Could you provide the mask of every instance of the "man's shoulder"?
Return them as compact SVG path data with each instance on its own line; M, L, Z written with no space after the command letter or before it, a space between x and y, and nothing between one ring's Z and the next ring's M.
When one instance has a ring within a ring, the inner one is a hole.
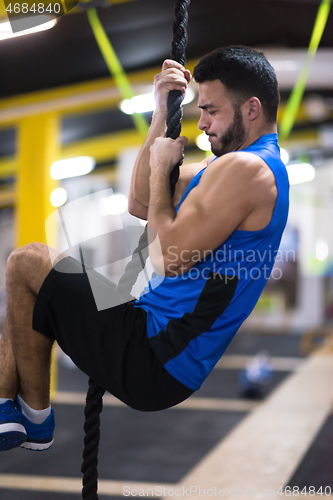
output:
M242 203L249 202L253 208L266 204L275 203L277 195L276 181L274 173L263 159L253 153L242 151L236 152L228 153L212 162L206 170L202 177L203 188L207 190L214 186L216 190L219 189L221 193L226 193L226 190L231 193Z
M262 174L267 171L269 176L270 175L274 176L268 165L257 155L250 152L242 151L238 151L229 153L217 158L209 164L205 177L210 177L216 180L221 178L221 182L227 177L234 177L240 180L245 180L249 181L254 179L259 180L259 174Z

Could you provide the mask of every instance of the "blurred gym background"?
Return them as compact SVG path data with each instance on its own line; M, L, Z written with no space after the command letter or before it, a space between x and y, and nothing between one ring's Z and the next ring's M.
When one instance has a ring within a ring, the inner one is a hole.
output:
M104 412L105 424L101 455L102 498L121 497L123 484L179 484L208 453L271 397L318 353L332 362L333 307L333 13L328 15L316 54L309 55L308 48L320 5L331 3L311 0L192 0L189 11L187 65L192 71L198 59L216 47L241 44L262 50L276 70L281 94L279 121L281 127L292 91L308 63L305 89L291 129L280 137L281 156L288 169L291 184L289 220L273 273L253 313L244 324L219 365L193 400L197 402L185 411L171 410L156 416L146 416L120 406L110 397ZM36 33L9 32L7 12L12 20L21 18L13 3L0 1L0 325L5 317L5 278L6 260L13 249L37 240L66 251L68 243L57 222L59 208L72 207L71 239L82 244L88 263L110 278L117 279L126 260L113 237L108 215L115 216L133 237L131 250L144 224L127 214L127 195L132 168L152 115L151 95L153 78L170 53L174 0L94 0L90 2L60 2L69 11L63 16L50 16L48 28ZM41 457L17 449L0 456L0 496L1 500L78 498L81 426L86 379L61 352L56 352L51 393L59 418L55 446ZM258 480L265 489L273 475L277 484L305 488L314 484L316 495L321 487L333 488L331 390L331 368L327 367L307 397L311 398L323 389L322 412L314 425L304 424L309 431L293 459L281 454L290 466L280 478L281 465L258 464L256 470L264 471ZM185 162L200 161L208 151L198 127L197 86L192 81L183 110L183 132L189 139ZM109 40L101 44L109 50L109 68L92 29L98 25L88 14L94 8ZM246 468L233 479L236 488L247 487L246 478L254 476ZM300 416L298 412L289 435L278 438L286 443L299 427ZM240 447L237 453L251 458L251 451ZM88 200L82 209L75 202L83 199ZM144 276L136 289L139 294L145 280ZM35 477L39 474L46 478L45 483ZM52 486L51 476L60 480ZM66 486L65 477L75 481ZM324 495L331 496L333 490L327 489ZM309 414L304 406L300 415Z

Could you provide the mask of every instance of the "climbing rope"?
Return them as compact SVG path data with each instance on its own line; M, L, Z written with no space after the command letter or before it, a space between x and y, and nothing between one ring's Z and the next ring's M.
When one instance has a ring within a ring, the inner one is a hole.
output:
M100 416L103 406L103 396L106 391L96 384L89 378L89 386L86 400L84 429L85 433L83 459L81 470L83 474L83 483L82 496L83 500L98 500L97 490L98 486L98 452L100 436ZM133 251L132 260L128 263L116 289L119 294L126 300L132 299L130 292L144 266L148 255L147 227L140 238L137 248ZM185 65L185 49L187 41L187 33L188 11L190 0L176 0L174 11L175 17L173 28L173 34L170 57L181 64ZM166 136L175 139L180 135L182 112L181 105L183 97L180 91L175 90L169 93L168 102L167 131ZM179 164L174 167L170 179L171 193L173 197L179 174Z
M89 379L89 386L86 399L85 416L84 431L85 431L83 459L81 470L83 474L83 479L82 498L86 500L93 500L98 499L97 491L98 485L98 472L97 468L98 462L98 456L100 436L100 414L103 408L103 397L105 390L100 387L91 380L93 379Z

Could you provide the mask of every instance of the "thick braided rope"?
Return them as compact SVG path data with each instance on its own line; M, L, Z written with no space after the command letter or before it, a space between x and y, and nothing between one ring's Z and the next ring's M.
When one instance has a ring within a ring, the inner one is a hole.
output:
M145 227L145 230L142 234L139 240L138 245L134 251L133 250L132 258L126 266L123 274L119 280L116 290L119 294L119 295L127 300L131 300L133 298L130 293L137 279L140 272L144 269L147 258L149 253L148 250L148 244L147 231Z
M83 474L83 483L82 496L83 500L98 500L97 490L98 486L98 473L97 469L98 459L98 451L100 435L100 414L102 410L104 390L89 379L89 387L86 400L84 429L86 434L84 441L85 445L81 470ZM140 238L137 248L133 251L132 260L128 263L116 289L119 294L126 300L131 300L131 290L145 264L148 254L147 227ZM173 27L173 36L171 50L171 58L183 65L185 64L185 50L187 39L188 8L191 0L176 0L175 7L175 19ZM175 139L180 135L182 113L181 109L182 95L180 91L173 91L169 93L168 104L167 131L166 136ZM179 164L173 170L170 179L172 197L179 177Z
M173 35L171 47L171 53L170 58L185 66L186 55L185 50L187 39L188 7L189 9L190 0L176 0L175 7L175 20L173 26ZM182 93L177 90L169 92L168 101L167 129L166 136L175 139L180 136L181 130L182 106L181 108L182 98Z
M176 0L175 7L175 20L173 26L173 34L170 58L185 66L185 49L187 41L188 8L191 0ZM117 288L118 293L124 297L131 297L130 292L145 264L148 254L148 238L146 229L143 233L136 248L133 253L132 259L125 268L124 274L119 281ZM181 134L181 127L182 109L181 105L183 98L181 91L170 91L168 99L167 131L165 136L175 139ZM172 171L170 179L171 195L174 196L175 187L179 177L179 165L176 165Z
M92 379L89 379L89 387L86 398L85 417L84 429L85 433L84 443L83 460L81 471L83 474L83 479L82 498L85 500L97 500L98 498L97 490L98 484L98 472L97 468L98 462L98 455L100 436L100 414L103 408L103 396L106 391L93 382Z

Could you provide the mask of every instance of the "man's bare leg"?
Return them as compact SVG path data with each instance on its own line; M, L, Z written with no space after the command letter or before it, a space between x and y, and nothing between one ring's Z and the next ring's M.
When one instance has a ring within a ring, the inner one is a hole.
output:
M7 262L6 278L7 306L4 330L0 345L0 452L20 446L32 450L46 450L53 444L54 413L50 405L49 393L51 353L53 340L32 329L34 307L37 296L45 279L55 263L66 256L50 249L44 244L31 244L14 251L10 256Z
M8 332L7 321L5 321L0 343L0 385L1 391L0 396L4 398L14 399L18 391L18 378L15 359L13 353L11 344Z
M14 251L10 256L7 263L6 283L7 293L7 313L4 340L1 344L0 358L1 364L0 391L0 397L15 397L14 391L18 388L17 392L30 407L36 410L46 409L50 405L49 393L51 352L53 341L32 329L32 321L33 311L37 295L46 277L52 268L52 264L47 245L33 243Z

